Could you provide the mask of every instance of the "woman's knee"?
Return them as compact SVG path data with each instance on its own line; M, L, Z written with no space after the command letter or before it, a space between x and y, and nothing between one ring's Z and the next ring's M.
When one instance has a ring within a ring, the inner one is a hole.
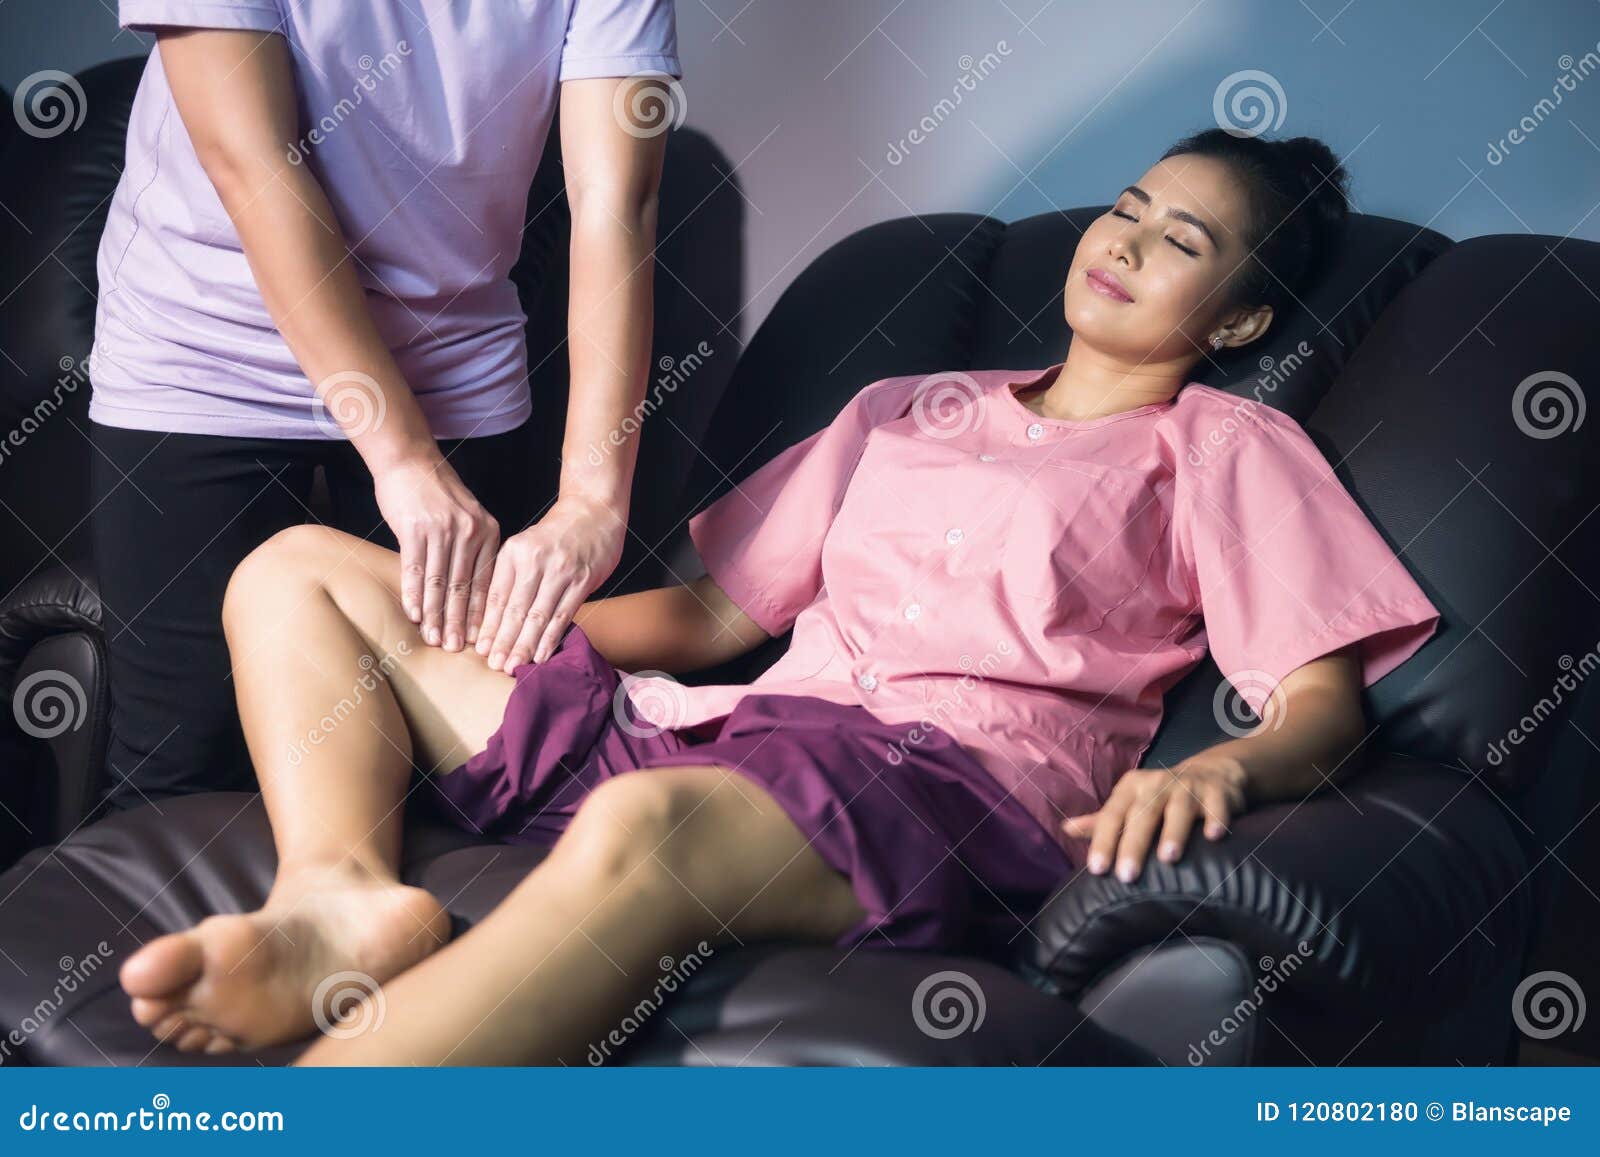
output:
M824 861L775 801L731 772L716 766L680 766L626 773L605 781L588 795L550 859L596 884L603 895L618 893L647 898L660 909L711 934L744 936L793 935L806 939L833 939L865 916L849 881Z
M618 882L631 881L643 886L662 883L674 877L673 863L681 856L683 828L705 802L705 787L666 770L626 772L601 782L585 798L552 855L561 855L574 869Z
M281 529L254 548L233 570L225 590L222 610L224 627L243 623L242 614L259 615L262 604L290 593L297 601L303 597L302 586L309 584L326 584L361 548L380 549L343 531L317 523L301 523Z

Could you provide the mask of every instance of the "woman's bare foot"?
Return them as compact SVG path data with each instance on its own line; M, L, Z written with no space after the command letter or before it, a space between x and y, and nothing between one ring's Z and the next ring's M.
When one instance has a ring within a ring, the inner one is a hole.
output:
M437 901L423 889L377 880L361 869L349 865L280 875L263 909L249 914L211 916L186 932L164 936L147 944L124 964L119 974L137 1022L184 1051L228 1052L235 1048L252 1049L304 1037L315 1029L338 1032L343 1017L372 1016L382 1005L358 1006L360 998L433 952L449 938L450 918Z

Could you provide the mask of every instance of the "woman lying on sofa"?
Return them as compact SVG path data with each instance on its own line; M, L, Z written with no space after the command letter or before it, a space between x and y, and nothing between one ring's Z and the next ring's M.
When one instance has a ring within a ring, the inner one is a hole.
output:
M656 981L662 958L772 938L889 948L1007 952L1048 895L1079 869L1134 880L1150 853L1175 861L1197 824L1214 840L1247 805L1302 798L1351 770L1366 732L1359 691L1410 656L1434 630L1438 614L1296 424L1275 409L1188 380L1207 352L1256 341L1337 244L1346 211L1344 172L1326 145L1308 138L1272 142L1210 130L1176 144L1083 233L1064 278L1064 315L1074 335L1063 362L1040 371L921 374L867 384L827 428L782 452L690 521L708 575L686 584L587 603L548 659L500 672L484 640L458 653L424 645L401 605L398 554L313 524L278 533L234 571L223 611L239 706L281 862L262 910L217 916L146 945L120 971L136 1020L181 1049L222 1052L299 1038L329 1021L319 1003L342 977L381 987L385 1013L372 1031L319 1038L300 1063L572 1063ZM443 900L398 880L402 810L413 796L460 826L553 848L489 917L452 942ZM1141 768L1168 690L1208 648L1259 724L1170 768ZM670 675L720 664L792 628L789 650L751 686L685 686Z

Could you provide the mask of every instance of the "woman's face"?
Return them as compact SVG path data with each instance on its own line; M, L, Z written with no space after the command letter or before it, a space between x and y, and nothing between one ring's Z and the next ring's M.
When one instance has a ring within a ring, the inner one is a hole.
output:
M1209 157L1183 155L1162 160L1118 196L1111 209L1088 226L1076 249L1064 289L1064 316L1073 332L1107 355L1144 365L1191 363L1208 350L1211 335L1231 326L1230 344L1243 344L1264 330L1272 311L1228 309L1224 290L1248 254L1243 234L1247 217L1246 195L1226 164ZM1104 290L1104 280L1115 280L1130 300Z

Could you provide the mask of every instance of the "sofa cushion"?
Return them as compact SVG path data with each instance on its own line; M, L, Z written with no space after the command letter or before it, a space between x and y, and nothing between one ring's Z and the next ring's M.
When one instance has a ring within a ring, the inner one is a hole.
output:
M76 832L58 847L32 852L0 878L0 1065L283 1064L304 1046L289 1045L242 1057L186 1054L157 1042L134 1022L115 976L124 959L155 936L190 927L208 914L251 910L264 899L275 865L270 832L259 795L213 792L169 800L116 815ZM976 959L864 948L768 946L715 951L697 970L676 969L688 982L639 1023L619 1016L616 1037L601 1033L590 1061L644 1064L1150 1064L1148 1053L1091 1023L1074 1004L1048 996L997 965ZM403 878L428 889L446 905L459 936L488 913L544 856L538 848L485 842L459 830L417 817L407 824ZM951 1016L977 1022L955 1033Z

